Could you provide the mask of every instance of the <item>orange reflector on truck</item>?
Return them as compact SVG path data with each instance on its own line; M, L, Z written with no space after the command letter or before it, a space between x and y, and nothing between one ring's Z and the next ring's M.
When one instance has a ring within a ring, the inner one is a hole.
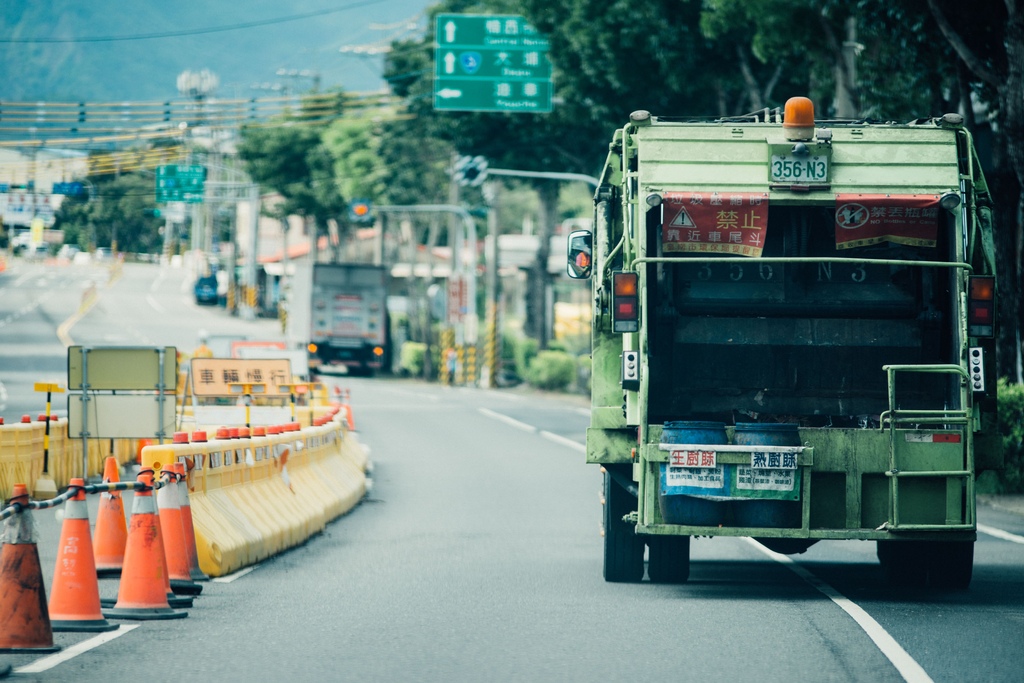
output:
M613 274L613 282L614 294L617 296L633 296L637 295L638 281L638 277L637 273L618 272Z

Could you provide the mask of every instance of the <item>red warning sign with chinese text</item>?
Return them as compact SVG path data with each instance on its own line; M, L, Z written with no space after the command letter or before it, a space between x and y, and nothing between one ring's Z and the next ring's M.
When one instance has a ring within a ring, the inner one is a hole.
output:
M664 252L704 252L759 257L763 249L768 219L768 193L712 193L668 192L663 195L663 211L662 244Z
M935 247L937 238L939 215L939 195L841 194L836 195L835 240L837 249L853 248L871 245L886 241L912 246Z

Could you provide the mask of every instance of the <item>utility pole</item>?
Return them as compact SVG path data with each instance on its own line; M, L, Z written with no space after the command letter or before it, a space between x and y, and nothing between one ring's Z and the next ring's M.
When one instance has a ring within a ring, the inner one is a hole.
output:
M487 266L486 279L487 316L484 361L481 373L481 385L487 388L495 388L497 384L497 376L500 366L502 339L500 328L499 303L500 297L498 271L499 262L498 227L498 202L499 184L492 182L484 182L483 195L487 205L488 242L485 257Z
M258 184L252 183L248 189L248 199L250 206L249 229L247 251L244 274L244 300L241 310L241 317L246 320L255 320L256 295L257 291L256 264L257 234L259 226L260 194Z

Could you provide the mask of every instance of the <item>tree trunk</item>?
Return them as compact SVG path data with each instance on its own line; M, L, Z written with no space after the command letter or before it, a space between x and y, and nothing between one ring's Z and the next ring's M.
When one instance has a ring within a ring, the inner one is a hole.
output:
M1008 68L1006 78L1000 90L1000 113L999 128L1004 139L1008 163L1016 178L1017 184L1015 201L1011 201L1011 194L998 203L1006 208L999 218L1005 230L1011 232L1014 257L1007 274L1011 278L1003 290L1002 305L1004 309L1001 317L1004 327L1012 324L1012 329L1004 329L1001 337L1014 339L1014 352L1012 356L999 358L999 376L1015 376L1017 363L1021 350L1017 336L1024 323L1021 298L1024 293L1024 275L1021 270L1024 253L1024 196L1020 192L1024 185L1024 14L1012 3L1007 3L1009 17L1006 28L1005 41Z
M556 221L559 190L559 183L552 181L539 181L536 186L540 201L540 210L538 230L538 248L536 258L529 274L526 329L527 335L538 340L541 350L547 347L548 339L546 294L550 279L547 268L547 264L550 251L550 239L553 234Z
M999 295L997 319L999 330L997 368L999 377L1017 377L1021 353L1020 332L1023 322L1020 301L1022 293L1022 256L1024 252L1024 174L1024 16L1016 0L1004 0L1007 12L1004 46L1006 53L1007 71L1003 73L997 71L972 51L943 12L936 0L928 0L928 5L941 32L973 75L997 90L999 97L999 109L993 144L994 169L988 176L995 206L995 233ZM1005 157L999 153L1005 149Z
M835 95L834 104L836 118L856 118L859 114L859 98L857 92L856 60L860 47L857 41L857 19L853 16L848 17L844 23L845 39L840 43L827 18L823 13L820 23L832 53L834 61L833 70L835 82Z

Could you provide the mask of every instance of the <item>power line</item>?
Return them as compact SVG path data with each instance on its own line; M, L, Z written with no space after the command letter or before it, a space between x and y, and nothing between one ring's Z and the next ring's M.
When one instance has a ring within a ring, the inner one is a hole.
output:
M361 0L344 6L275 18L221 26L152 33L117 36L98 36L75 38L55 38L49 37L27 38L0 38L0 44L51 44L119 42L192 36L246 29L291 22L338 13L361 7L377 4L384 0Z

